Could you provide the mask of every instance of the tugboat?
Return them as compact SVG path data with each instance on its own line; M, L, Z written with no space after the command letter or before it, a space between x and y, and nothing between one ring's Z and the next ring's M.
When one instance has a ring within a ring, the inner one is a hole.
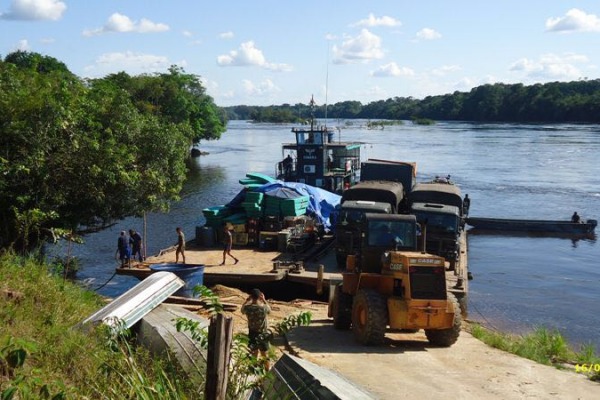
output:
M295 143L283 143L282 149L283 160L276 164L276 175L278 179L288 182L298 182L327 190L334 193L339 193L358 182L360 178L361 155L360 157L361 142L350 142L334 141L335 131L325 126L316 126L314 115L315 102L312 96L310 103L311 111L310 127L302 128L292 128L295 138Z

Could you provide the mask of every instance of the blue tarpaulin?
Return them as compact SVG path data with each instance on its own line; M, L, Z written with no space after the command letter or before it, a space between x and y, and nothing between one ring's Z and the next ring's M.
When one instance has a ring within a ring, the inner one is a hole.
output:
M278 192L285 193L289 196L290 194L288 189L292 189L301 196L308 196L310 200L307 210L307 214L317 219L322 224L326 231L331 231L331 226L330 215L334 212L335 208L340 202L341 196L322 189L301 183L277 181L273 183L268 183L257 188L252 189L252 191L265 193L270 192L276 193ZM226 205L230 207L239 207L244 200L247 190L242 190L232 201Z

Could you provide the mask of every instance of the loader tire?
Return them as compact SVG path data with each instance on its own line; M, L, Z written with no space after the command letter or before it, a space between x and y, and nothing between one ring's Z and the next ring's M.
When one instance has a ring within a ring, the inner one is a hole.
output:
M346 266L346 254L342 253L336 253L336 264L338 269L341 270L345 270Z
M454 294L448 292L448 299L454 306L454 314L453 325L451 328L434 330L432 329L426 329L425 332L427 338L432 345L443 347L449 347L457 341L461 330L462 319L460 306Z
M333 324L335 329L342 330L346 330L350 329L351 323L352 301L352 296L348 294L342 292L342 285L337 285L335 288L333 301L332 304L332 308Z
M362 289L357 292L354 298L352 309L352 328L355 337L358 342L365 345L378 345L383 343L388 318L387 303L384 297L375 291L368 289Z

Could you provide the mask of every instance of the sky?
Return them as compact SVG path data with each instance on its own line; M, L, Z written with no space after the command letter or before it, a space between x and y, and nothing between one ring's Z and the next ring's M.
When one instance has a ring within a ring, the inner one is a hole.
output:
M481 0L340 0L336 1L242 0L201 1L195 0L0 0L0 57L20 49L40 53L63 61L71 71L82 78L97 78L121 71L134 75L166 72L171 65L181 66L187 73L198 75L217 106L307 104L313 95L317 104L357 101L364 103L398 97L423 97L463 91L488 83L527 84L600 78L600 1L526 0L485 1Z

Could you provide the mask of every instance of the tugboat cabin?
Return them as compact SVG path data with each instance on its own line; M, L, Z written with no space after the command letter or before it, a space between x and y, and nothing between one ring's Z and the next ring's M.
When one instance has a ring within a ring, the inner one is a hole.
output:
M334 131L324 126L315 127L313 120L310 127L306 129L300 128L292 128L296 141L295 143L283 143L282 149L283 160L277 164L276 178L289 182L298 182L321 188L335 193L339 193L358 182L360 177L360 167L361 163L360 156L361 142L334 142Z

